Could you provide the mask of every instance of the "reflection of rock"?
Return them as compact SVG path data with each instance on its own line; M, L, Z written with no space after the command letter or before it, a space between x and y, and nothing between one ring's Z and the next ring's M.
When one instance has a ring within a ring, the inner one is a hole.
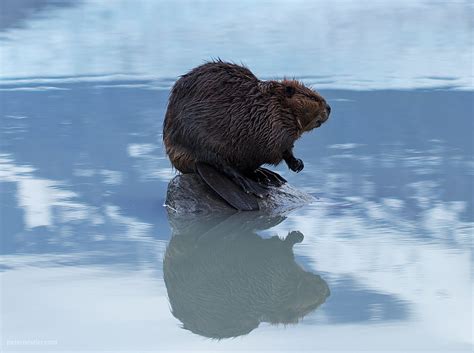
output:
M202 213L227 212L232 213L236 211L231 207L216 194L194 174L186 174L177 176L171 180L168 187L166 202L166 206L178 214L191 213ZM277 188L270 188L270 193L268 197L258 200L260 208L260 210L274 213L275 211L279 213L290 210L314 201L314 197L296 189L287 184Z
M163 265L165 282L173 315L181 321L184 328L200 335L213 338L228 338L246 334L259 326L260 322L279 323L294 323L323 303L329 295L329 289L325 281L319 276L303 270L294 260L293 245L303 240L303 235L299 232L290 232L284 241L276 236L266 239L261 238L255 231L269 228L281 222L285 218L278 216L270 217L255 213L241 213L228 217L223 215L181 225L179 220L170 215L173 231L173 235L166 252Z

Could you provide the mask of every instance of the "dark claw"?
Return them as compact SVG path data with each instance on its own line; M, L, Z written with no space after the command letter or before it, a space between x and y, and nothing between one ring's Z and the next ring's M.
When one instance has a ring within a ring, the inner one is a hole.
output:
M297 173L298 171L298 173L303 170L304 166L304 164L302 160L301 159L297 159L298 163Z
M268 177L262 170L258 169L254 172L255 179L254 180L265 185L269 185L271 184L271 180Z
M234 180L238 186L239 185L247 194L252 194L260 198L264 198L263 197L268 195L268 190L262 185L261 185L254 181L243 176L242 177L238 177L234 179Z
M265 174L270 182L270 186L271 185L279 187L286 183L287 182L286 179L285 179L277 173L262 167L261 166L258 170Z
M265 187L269 186L280 187L287 181L277 173L261 167L250 173L247 176L252 180L256 182L261 186Z
M299 173L304 168L304 164L302 160L300 159L294 159L289 166L292 171Z

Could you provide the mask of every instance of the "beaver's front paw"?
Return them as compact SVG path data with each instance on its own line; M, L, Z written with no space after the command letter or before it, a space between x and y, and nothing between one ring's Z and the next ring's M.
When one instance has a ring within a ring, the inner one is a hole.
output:
M304 164L302 160L300 159L293 159L289 165L288 165L291 170L298 173L304 168Z

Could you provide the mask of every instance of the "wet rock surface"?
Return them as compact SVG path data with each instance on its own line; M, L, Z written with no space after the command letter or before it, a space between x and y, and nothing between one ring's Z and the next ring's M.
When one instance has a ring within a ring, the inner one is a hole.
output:
M238 212L230 206L211 189L195 174L180 174L173 178L168 185L166 201L165 206L169 208L169 212L179 214L196 214L225 213L233 213ZM286 212L317 200L312 195L296 189L287 183L278 188L274 187L270 187L270 192L268 196L258 200L261 212L272 214L278 214Z

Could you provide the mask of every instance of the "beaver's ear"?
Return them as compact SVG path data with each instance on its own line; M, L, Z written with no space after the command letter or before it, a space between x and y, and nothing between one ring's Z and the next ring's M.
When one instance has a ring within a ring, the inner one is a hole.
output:
M285 85L285 95L287 98L291 98L295 93L296 92L295 87L289 85Z

